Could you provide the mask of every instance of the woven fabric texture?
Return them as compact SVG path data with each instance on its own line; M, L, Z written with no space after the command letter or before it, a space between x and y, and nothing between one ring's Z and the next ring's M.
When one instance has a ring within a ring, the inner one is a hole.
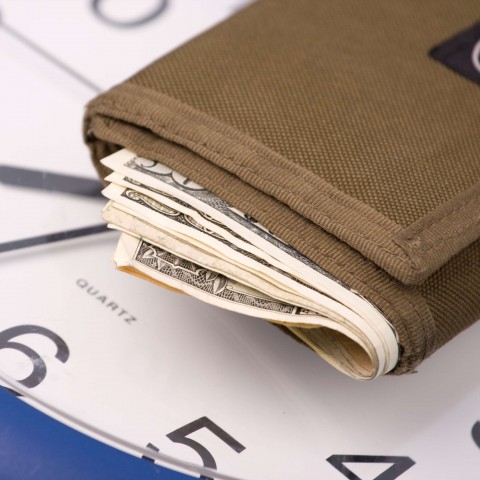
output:
M394 373L411 372L435 350L480 318L480 86L429 57L429 50L454 34L470 27L480 16L478 1L415 0L260 0L232 18L151 65L89 104L85 119L85 138L101 176L106 173L97 160L124 146L144 156L164 162L262 222L276 234L380 308L397 330L403 352Z
M405 228L480 179L479 140L480 111L478 87L427 56L430 49L453 34L466 28L480 18L480 4L475 0L452 2L448 0L397 0L386 2L382 0L327 0L264 0L134 76L130 81L171 95L236 127L275 151L314 172L341 190L371 206Z

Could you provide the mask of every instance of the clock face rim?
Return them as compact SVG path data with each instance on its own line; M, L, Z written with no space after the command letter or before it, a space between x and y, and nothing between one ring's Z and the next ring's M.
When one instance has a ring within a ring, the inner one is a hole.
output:
M117 438L110 433L101 431L93 426L73 418L66 412L62 411L47 403L40 401L33 395L29 389L25 387L19 382L11 378L0 370L0 377L1 387L18 397L25 397L29 406L73 429L116 449L128 454L132 454L139 458L148 459L155 462L159 465L173 470L178 473L186 471L193 475L197 474L205 476L211 476L223 480L246 480L245 477L234 476L225 474L220 471L187 461L162 453L154 445L149 444L143 448L134 444L127 444L124 439ZM195 478L187 474L184 479Z

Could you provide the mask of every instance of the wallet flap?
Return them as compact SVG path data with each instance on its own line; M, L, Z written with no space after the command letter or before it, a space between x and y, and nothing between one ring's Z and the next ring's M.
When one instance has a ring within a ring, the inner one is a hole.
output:
M221 121L166 95L138 85L125 83L97 98L89 105L89 117L102 116L110 122L125 122L133 133L135 129L148 129L155 136L185 147L238 177L250 185L275 198L302 216L349 245L404 284L411 285L421 283L459 251L478 238L480 234L480 182L407 227L404 228L363 202L348 195L305 168L288 160L254 139ZM187 168L183 173L195 179L195 173Z
M400 0L259 0L233 17L142 70L127 81L95 99L86 109L85 136L102 178L107 173L97 160L125 146L138 155L159 161L200 184L230 204L254 218L325 270L376 305L395 327L402 353L395 372L411 372L422 360L478 318L480 301L478 290L480 243L478 185L480 177L480 88L470 64L476 68L478 50L471 37L478 15L478 0L425 0L421 2Z

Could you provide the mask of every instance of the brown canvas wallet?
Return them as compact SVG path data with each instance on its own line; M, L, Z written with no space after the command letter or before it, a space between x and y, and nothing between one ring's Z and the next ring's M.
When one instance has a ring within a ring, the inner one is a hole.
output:
M227 21L152 64L118 86L94 99L88 106L85 119L85 138L101 177L108 173L98 160L123 147L143 156L165 163L266 225L271 231L376 305L396 327L402 355L393 373L410 372L435 351L480 317L480 8L478 0L260 0Z

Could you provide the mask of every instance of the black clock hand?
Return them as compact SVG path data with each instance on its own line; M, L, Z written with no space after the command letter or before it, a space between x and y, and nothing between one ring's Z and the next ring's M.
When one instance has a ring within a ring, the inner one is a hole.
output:
M102 186L99 181L88 178L61 174L40 170L23 168L7 165L0 165L0 182L9 185L72 194L89 197L97 197L102 198L101 193Z
M69 230L32 237L0 243L0 253L24 248L38 245L51 243L55 242L99 233L107 231L107 225L105 224L96 225Z
M0 165L0 182L7 185L38 189L54 192L59 192L79 195L84 197L103 198L100 193L102 186L97 180L87 178L61 174L39 170L22 168L6 165ZM100 233L107 230L107 226L104 224L97 225L62 231L0 243L0 253L38 245L50 243Z

